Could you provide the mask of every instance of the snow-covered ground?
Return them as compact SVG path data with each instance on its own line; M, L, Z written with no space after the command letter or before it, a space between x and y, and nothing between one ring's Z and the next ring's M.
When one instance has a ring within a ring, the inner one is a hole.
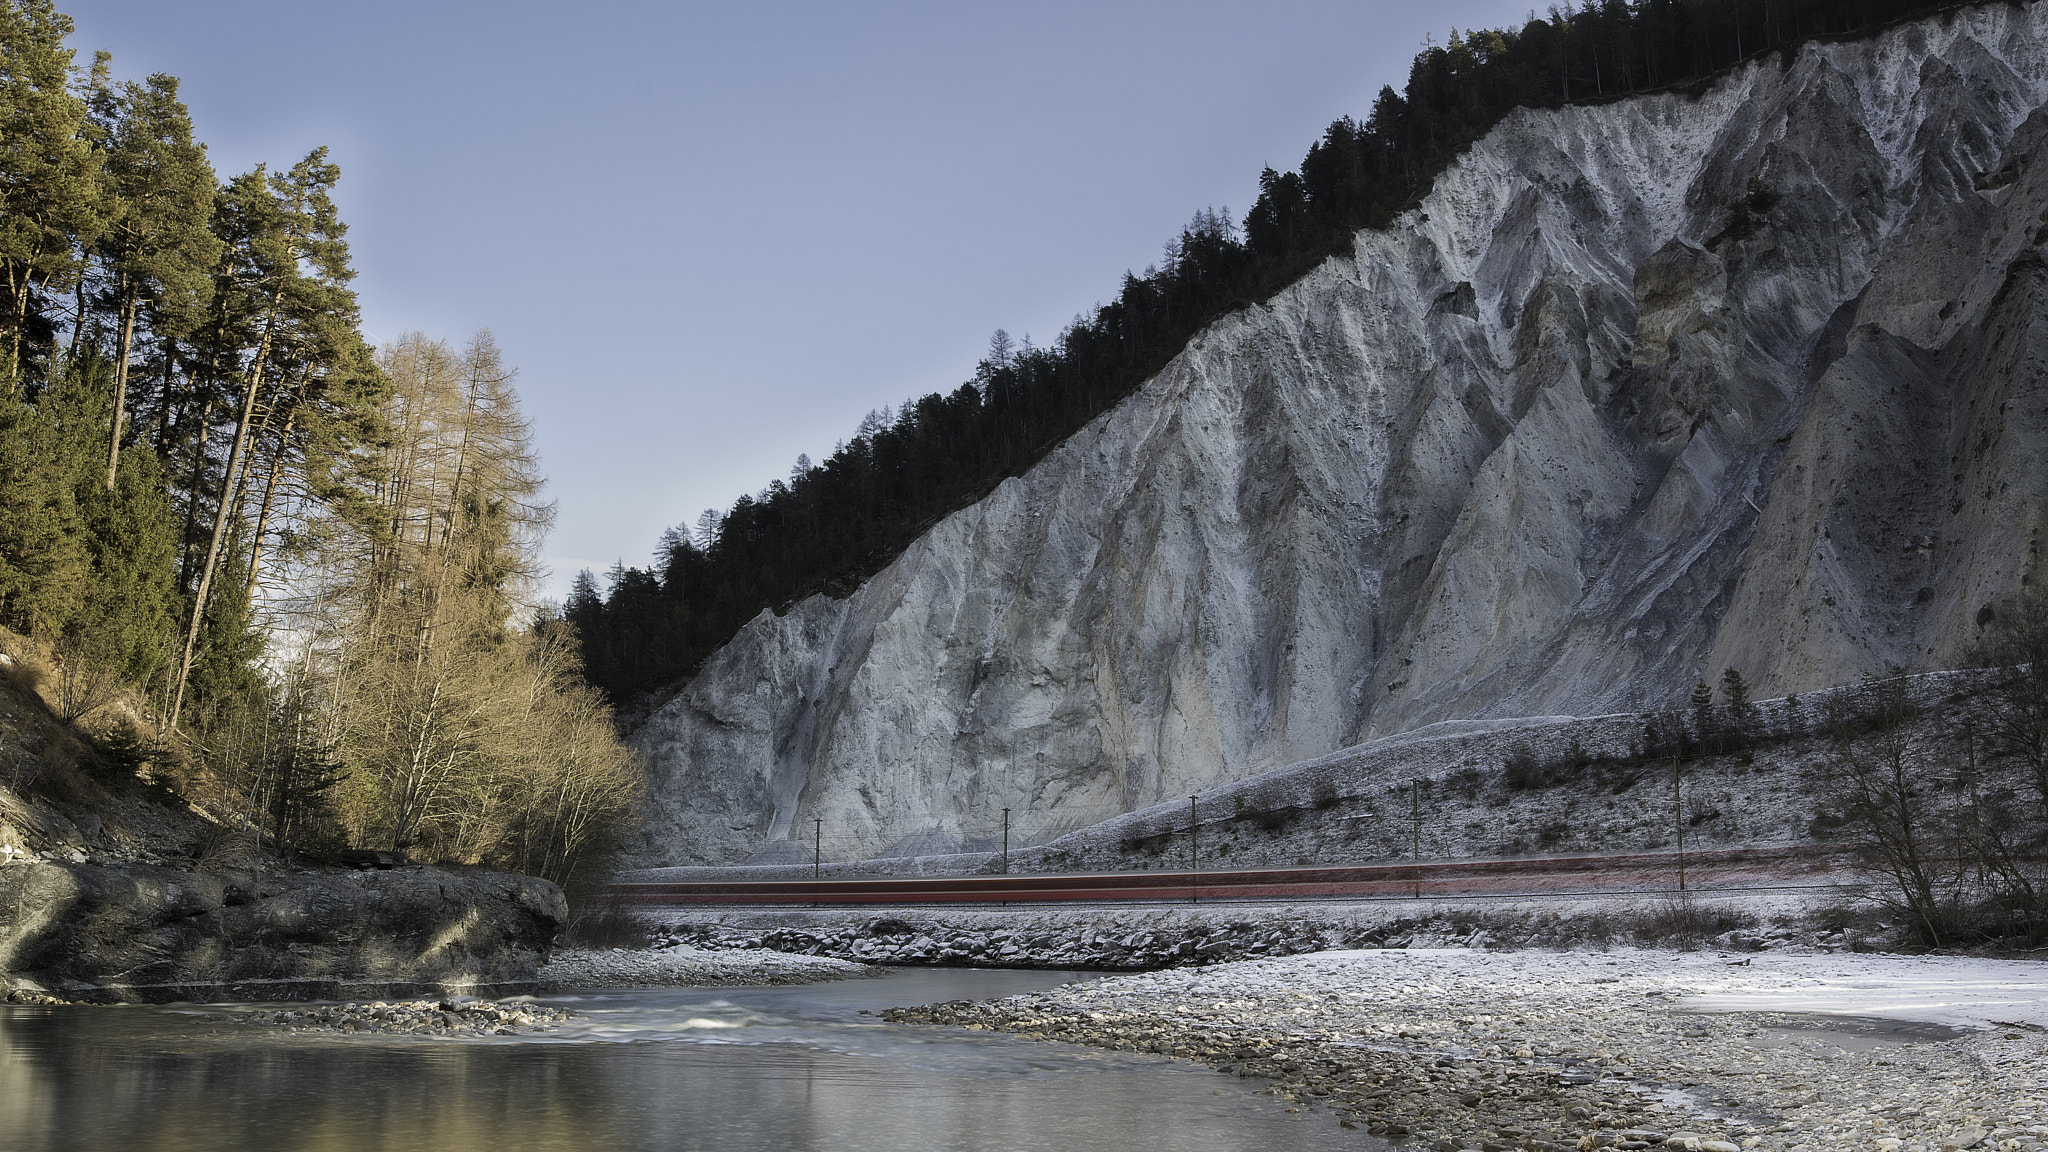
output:
M1751 957L1748 967L1729 967L1724 960L1699 958L1677 964L1671 977L1674 987L1685 986L1680 1006L1708 1011L1801 1012L1872 1017L1974 1027L2004 1025L2048 1030L2048 961L1997 960L1966 957L1851 954L1803 955L1774 954Z
M1299 963L1304 977L1359 974L1358 964L1394 964L1405 975L1497 981L1532 995L1564 985L1613 985L1612 995L1662 996L1681 1011L1805 1013L1914 1021L1966 1028L2017 1026L2048 1031L2048 962L1951 956L1840 953L1818 954L1695 952L1625 949L1602 952L1521 951L1504 953L1451 949L1333 950L1271 962L1276 968ZM1251 987L1265 985L1265 976L1246 972ZM1151 975L1171 981L1176 972Z

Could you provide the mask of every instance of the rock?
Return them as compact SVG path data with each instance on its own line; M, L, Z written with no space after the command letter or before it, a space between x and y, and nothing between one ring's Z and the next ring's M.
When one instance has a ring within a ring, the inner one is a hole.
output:
M1981 1127L1965 1127L1941 1139L1939 1143L1940 1148L1954 1152L1975 1147L1984 1141L1989 1134L1989 1130Z
M140 865L16 864L0 869L0 981L63 988L70 999L105 1001L253 1001L283 999L341 999L451 991L497 995L537 991L536 970L556 941L567 915L562 891L547 881L501 873L416 868L359 874L299 873L258 880L250 875L194 873Z
M2048 515L2047 381L2028 367L2048 284L2031 239L2048 194L2048 165L2029 165L1992 193L1958 177L2041 151L2048 7L1998 4L1737 66L1699 90L1512 113L1446 171L1418 206L1266 301L1216 321L1138 391L974 505L945 517L844 600L817 595L753 619L632 736L653 776L642 862L736 862L824 817L835 844L867 856L899 843L986 844L995 806L1082 822L1118 814L1442 720L1609 712L1682 698L1701 669L1747 668L1756 698L1850 682L1892 666L1957 667L1976 640L1978 608L2018 586L2028 536ZM1727 231L1752 177L1777 200L1754 233Z

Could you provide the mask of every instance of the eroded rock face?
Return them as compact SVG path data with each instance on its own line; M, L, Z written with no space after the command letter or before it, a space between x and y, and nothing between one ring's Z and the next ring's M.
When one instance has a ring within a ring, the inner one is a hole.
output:
M458 993L493 995L537 991L536 973L567 920L561 889L546 881L510 874L419 868L357 873L197 873L140 865L17 863L0 868L0 984L72 999L145 1002L356 998Z
M1675 703L1698 677L1738 667L1761 696L1812 690L1887 669L1955 666L1977 638L1985 610L2036 578L2047 483L2047 166L2034 163L2048 128L2048 9L1999 4L1739 69L1703 93L1512 115L1443 177L1421 206L1267 302L1217 322L1135 395L980 503L946 519L846 601L815 598L753 622L637 734L657 781L643 862L734 861L825 824L829 857L871 854L915 835L986 847L1006 806L1029 838L1445 719L1607 712Z

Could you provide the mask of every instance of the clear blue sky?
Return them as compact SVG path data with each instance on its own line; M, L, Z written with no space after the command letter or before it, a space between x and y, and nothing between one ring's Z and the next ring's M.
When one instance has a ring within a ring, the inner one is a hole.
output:
M560 513L548 550L557 595L579 568L646 562L660 531L784 475L800 451L821 460L868 410L963 382L998 326L1043 343L1144 265L1198 208L1226 206L1241 221L1262 166L1290 169L1333 117L1364 114L1382 83L1400 87L1425 34L1523 22L1529 4L1462 0L1429 4L1316 0L1042 3L530 3L525 0L57 0L77 22L76 50L111 49L117 77L174 73L223 177L265 161L282 168L322 143L337 159L367 330L375 342L414 328L455 341L489 326L514 364Z

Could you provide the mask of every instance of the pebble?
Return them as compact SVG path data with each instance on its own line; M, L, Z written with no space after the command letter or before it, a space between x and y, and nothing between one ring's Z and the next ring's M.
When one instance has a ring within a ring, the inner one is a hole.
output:
M758 950L709 950L671 940L661 940L648 949L559 949L537 975L550 990L723 985L776 985L813 982L879 974L880 969L861 963L815 955L800 955Z
M801 924L786 923L787 913L728 912L709 919L681 918L664 926L665 941L710 950L767 950L875 964L1140 971L1304 954L1336 948L1431 947L1545 948L1670 943L1645 935L1655 923L1643 907L1626 902L1585 915L1550 916L1511 906L1420 914L1390 903L1348 905L1319 902L1262 907L1256 915L1233 905L1162 905L1057 909L925 909L883 916L864 910L826 910L804 914ZM1758 918L1750 927L1721 933L1710 946L1744 952L1808 953L1836 951L1860 943L1807 922L1803 914L1786 912L1780 922Z
M524 1002L454 999L330 1004L239 1013L226 1018L242 1024L279 1026L292 1033L372 1033L428 1035L512 1035L553 1031L557 1025L578 1015L568 1010Z
M1198 1061L1235 1076L1258 1078L1287 1105L1313 1104L1372 1134L1416 1137L1435 1152L1531 1152L1664 1149L1670 1152L1845 1152L1881 1148L1891 1152L1948 1152L1977 1147L2012 1152L2040 1149L2048 1120L2048 1032L2000 1029L1851 1050L1804 1018L1774 1013L1683 1014L1672 1002L1685 992L1685 972L1664 953L1414 953L1391 950L1302 956L1102 979L1006 1000L893 1009L885 1017L899 1022L952 1024Z

